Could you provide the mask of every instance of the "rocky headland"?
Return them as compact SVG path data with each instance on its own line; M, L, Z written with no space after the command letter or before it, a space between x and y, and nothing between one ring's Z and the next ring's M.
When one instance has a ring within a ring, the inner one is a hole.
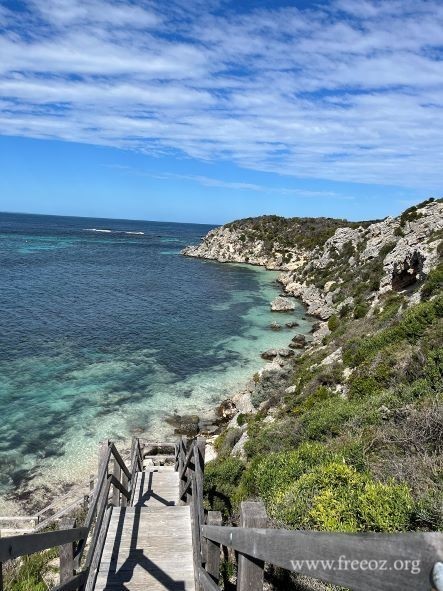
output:
M207 454L208 507L222 510L226 519L235 521L239 499L261 496L272 519L283 526L342 531L402 531L406 529L435 529L442 526L443 489L440 478L443 473L443 324L443 199L429 199L395 217L360 223L322 218L279 218L275 215L236 221L211 231L199 244L183 249L183 255L225 262L248 263L279 271L283 294L271 303L277 319L269 328L276 331L290 325L283 316L297 297L304 303L308 314L317 318L310 336L295 334L287 348L264 351L261 356L267 362L242 389L220 404L211 423L218 431L199 431L210 436ZM305 514L294 509L302 498Z

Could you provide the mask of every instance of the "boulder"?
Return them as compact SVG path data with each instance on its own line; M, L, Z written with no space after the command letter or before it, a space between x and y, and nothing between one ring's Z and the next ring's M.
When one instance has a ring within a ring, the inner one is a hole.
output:
M274 299L271 303L271 310L275 312L287 312L292 311L296 308L295 300L291 298L278 296L278 297Z
M296 321L292 321L285 323L285 326L289 328L294 328L299 326L299 323Z
M266 360L271 360L279 356L285 358L290 357L294 355L294 352L289 348L283 348L281 349L270 349L266 351L261 354L261 357Z
M216 415L220 422L223 422L231 420L233 416L238 412L235 405L231 399L228 399L221 402L220 404L216 409Z
M241 459L246 459L246 453L244 447L249 438L249 437L246 431L245 431L237 442L234 446L231 452L232 457L233 456L238 457Z
M261 357L266 360L271 360L277 356L278 354L278 353L277 349L270 349L261 353Z
M296 335L292 340L289 346L290 348L294 349L302 349L307 346L307 341L305 336L303 335Z
M277 331L281 330L282 326L282 325L276 322L272 322L270 326L271 330L276 331Z
M195 437L199 432L199 417L196 415L182 415L175 414L164 419L169 424L174 427L174 434L187 436L188 437Z

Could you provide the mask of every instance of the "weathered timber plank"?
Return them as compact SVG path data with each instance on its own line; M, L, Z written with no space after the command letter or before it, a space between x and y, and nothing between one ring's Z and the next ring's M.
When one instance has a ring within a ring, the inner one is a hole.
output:
M264 578L264 561L240 552L238 558L238 564L237 591L262 591ZM252 528L250 527L263 528L267 526L267 517L263 502L250 502L246 501L241 503L240 514L240 528Z
M443 533L423 533L413 532L402 534L379 534L375 533L353 534L265 529L204 526L202 530L204 536L260 560L334 584L364 591L415 591L428 588L434 562L443 558ZM333 568L323 561L334 560ZM371 567L377 564L378 568L369 568L370 560ZM315 565L306 561L318 561ZM413 563L416 567L412 573Z
M201 566L198 572L198 576L200 585L204 591L220 591L219 587L214 581L211 577L208 572L206 572Z
M60 585L65 583L73 577L74 573L74 546L72 542L71 543L60 546L59 554L60 572ZM75 527L75 520L71 519L64 519L61 524L63 529L67 529Z
M101 528L96 539L96 543L90 559L90 566L88 566L88 576L85 587L85 591L92 591L95 587L95 583L98 572L104 546L106 542L108 526L112 513L112 506L108 506L106 510L102 523Z
M52 589L51 591L75 591L79 589L83 585L86 580L87 576L87 571L82 571L65 582Z
M173 471L156 471L154 469L148 472L138 473L134 491L133 501L133 505L142 507L159 506L169 506L178 504L178 474Z
M219 543L208 540L206 542L206 559L205 570L214 582L218 584L220 571L220 559L221 549ZM209 511L207 517L207 525L221 526L222 522L222 516L220 511Z
M140 507L119 508L113 510L95 584L95 591L125 589L129 591L147 590L152 591L160 590L195 591L193 576L191 524L189 507L177 506L164 506L151 509Z
M48 532L0 538L0 562L4 562L11 559L41 551L58 546L84 539L88 532L87 528L82 527Z

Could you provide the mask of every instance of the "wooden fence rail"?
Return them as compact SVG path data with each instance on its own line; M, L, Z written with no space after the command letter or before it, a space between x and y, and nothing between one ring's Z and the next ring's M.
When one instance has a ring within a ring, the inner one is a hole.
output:
M232 548L237 553L237 591L263 591L265 562L267 563L329 583L361 591L407 591L432 590L443 591L443 534L438 532L426 533L417 532L393 534L375 533L352 534L276 529L267 528L268 519L262 502L242 502L240 513L240 527L221 526L221 513L212 511L205 513L203 507L204 440L200 439L190 443L183 437L176 447L176 469L179 473L181 502L190 504L193 525L194 569L196 576L196 590L201 591L218 591L221 547Z

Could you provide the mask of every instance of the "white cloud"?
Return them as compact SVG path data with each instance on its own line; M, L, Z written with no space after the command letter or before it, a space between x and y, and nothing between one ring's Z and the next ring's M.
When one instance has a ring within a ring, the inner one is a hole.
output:
M205 160L226 159L244 167L296 176L418 187L438 192L442 185L443 89L443 4L432 0L335 0L325 7L302 10L290 8L241 11L229 2L190 2L75 0L28 0L27 11L17 15L5 9L0 9L0 133L60 139L128 148L158 155L178 152Z

